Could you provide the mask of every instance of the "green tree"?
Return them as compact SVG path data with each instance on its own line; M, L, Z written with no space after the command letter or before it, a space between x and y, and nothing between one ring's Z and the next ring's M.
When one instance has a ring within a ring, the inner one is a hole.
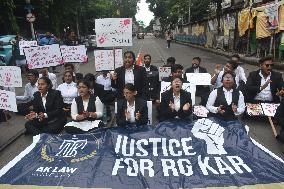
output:
M13 0L1 0L0 3L0 23L2 27L2 30L5 30L0 32L2 33L11 34L16 34L19 30L18 23L17 25L15 14L14 16L15 5Z

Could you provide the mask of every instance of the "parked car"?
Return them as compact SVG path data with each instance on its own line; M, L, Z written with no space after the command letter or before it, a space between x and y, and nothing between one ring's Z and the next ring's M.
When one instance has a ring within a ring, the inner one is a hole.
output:
M0 65L12 65L12 45L15 40L16 35L2 35L4 36L0 36Z
M137 35L137 39L144 39L144 33L138 33Z
M86 48L89 49L93 49L97 47L96 36L97 35L88 35L86 39L84 40L83 44L85 44Z

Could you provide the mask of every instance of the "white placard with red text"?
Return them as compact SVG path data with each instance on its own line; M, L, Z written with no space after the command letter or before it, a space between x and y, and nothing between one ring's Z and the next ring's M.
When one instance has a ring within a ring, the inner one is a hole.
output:
M261 104L263 111L264 115L271 117L274 117L275 114L277 109L280 104L268 103L261 103Z
M19 67L15 66L0 66L0 86L7 87L22 87L22 83L21 70Z
M17 110L16 97L15 92L6 91L4 90L0 90L0 109L16 112L19 110Z
M195 85L211 85L211 75L208 73L186 73L187 81Z
M96 50L94 51L95 61L95 67L96 71L110 70L114 70L114 59L113 50Z
M159 81L163 81L161 80L165 77L169 77L171 74L171 67L159 67Z
M23 51L24 48L38 46L38 45L37 41L28 41L23 40L19 41L19 43L20 55L24 55L24 49Z
M60 51L61 49L62 56L64 63L72 62L75 63L83 63L87 62L88 58L87 53L86 55L87 50L85 46L86 45L71 46L67 46L63 45L65 46L60 46Z
M115 49L115 66L114 64L115 68L116 68L120 67L124 65L123 60L123 56L122 49Z

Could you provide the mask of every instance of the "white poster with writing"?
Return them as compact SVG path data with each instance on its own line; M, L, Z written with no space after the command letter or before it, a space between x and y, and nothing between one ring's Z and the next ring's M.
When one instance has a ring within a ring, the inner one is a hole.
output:
M211 75L208 73L186 73L187 81L195 85L211 85Z
M268 103L261 103L261 104L263 111L264 115L271 117L274 117L275 114L277 109L280 104Z
M159 67L159 81L163 81L161 80L165 77L169 77L171 74L171 67Z
M147 125L152 125L153 124L152 117L152 101L147 101L148 115L148 120Z
M22 83L21 70L19 67L15 66L0 66L0 86L7 87L22 87Z
M38 46L37 41L28 41L23 40L19 41L19 43L20 55L24 55L24 49L23 51L24 48Z
M60 46L60 51L61 49L62 56L64 63L72 62L75 63L83 63L87 62L88 58L87 54L87 50L85 46L86 45L71 46L67 46L63 45L65 46Z
M128 46L132 46L132 19L130 18L105 18L103 19L96 19L95 21L96 35L97 46L100 47L107 47Z
M193 114L199 117L207 117L209 112L206 107L200 105L198 106L194 106L193 110Z
M64 61L63 61L60 49L59 44L54 44L52 45L39 46L35 47L24 48L24 51L29 69L41 68L46 67L55 66L59 65L64 64Z
M15 92L8 91L2 90L0 90L0 109L1 109L9 111L17 112L18 110L17 111L16 97Z
M116 68L120 67L124 65L123 60L123 54L122 49L115 49L115 68Z
M95 61L95 67L96 71L110 70L114 70L114 59L113 50L96 50L94 51Z

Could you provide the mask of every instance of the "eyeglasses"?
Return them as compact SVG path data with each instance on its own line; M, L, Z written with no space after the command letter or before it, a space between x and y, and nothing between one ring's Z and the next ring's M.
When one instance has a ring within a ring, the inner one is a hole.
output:
M268 68L269 67L273 67L275 65L273 64L266 64L264 65Z

